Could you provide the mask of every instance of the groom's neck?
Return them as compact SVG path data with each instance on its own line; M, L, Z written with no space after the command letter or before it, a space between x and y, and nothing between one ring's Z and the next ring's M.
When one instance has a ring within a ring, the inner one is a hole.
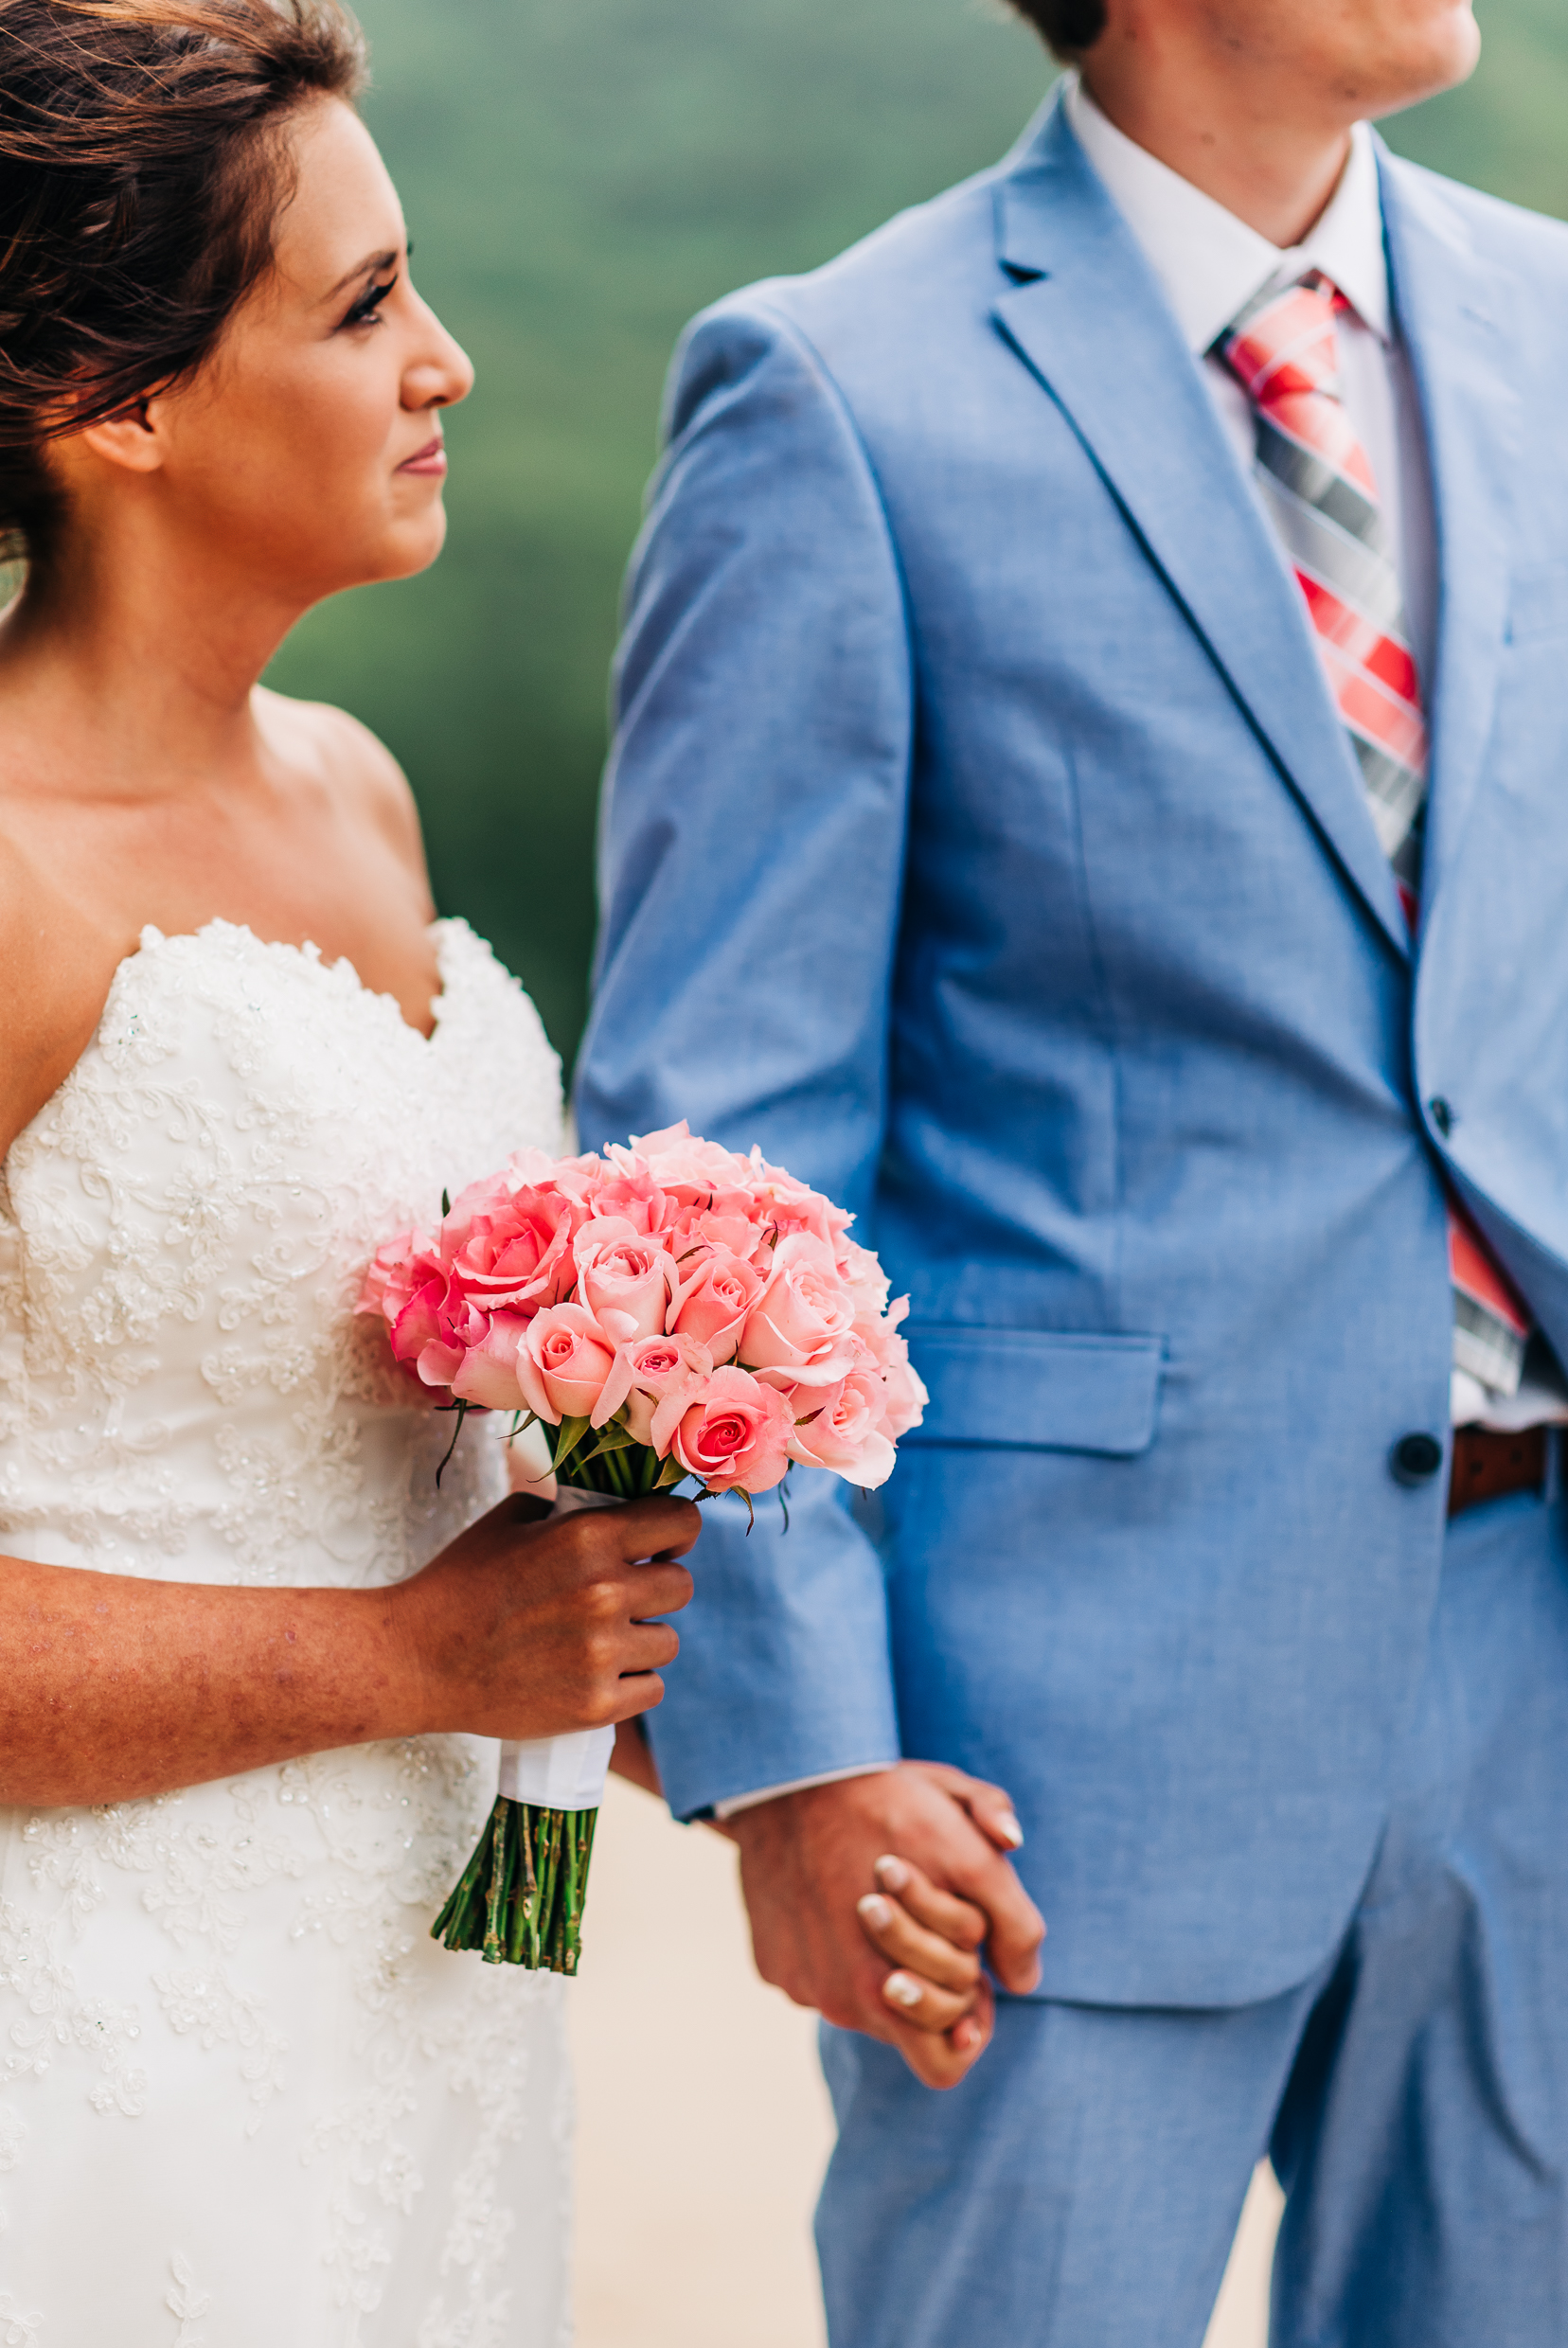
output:
M1277 245L1288 248L1305 237L1332 194L1345 163L1350 127L1361 119L1395 111L1464 79L1474 63L1480 43L1468 0L1108 0L1106 29L1080 61L1085 86L1109 119L1128 136Z

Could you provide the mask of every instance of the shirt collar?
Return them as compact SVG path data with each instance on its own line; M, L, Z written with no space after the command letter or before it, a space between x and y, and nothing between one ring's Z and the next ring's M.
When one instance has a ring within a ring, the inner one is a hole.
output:
M1323 271L1347 298L1359 316L1385 344L1391 339L1391 306L1376 153L1368 125L1355 125L1345 169L1327 206L1301 244L1288 250L1279 248L1119 131L1098 108L1075 72L1065 77L1065 103L1070 126L1160 277L1189 348L1202 356L1251 298L1274 283L1288 284L1310 268Z

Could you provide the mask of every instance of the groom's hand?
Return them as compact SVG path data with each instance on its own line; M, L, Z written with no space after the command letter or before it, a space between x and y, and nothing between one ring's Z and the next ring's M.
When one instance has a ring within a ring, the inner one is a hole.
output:
M1043 1923L997 1844L1017 1840L1006 1795L944 1765L906 1761L886 1771L787 1794L736 1814L723 1829L739 1845L757 1964L764 1979L840 2027L862 2031L896 2046L918 2077L934 2089L957 2085L989 2043L993 2022L991 1993L973 1952L983 1938L989 1967L1007 1989L1025 1994L1038 1985ZM861 1903L879 1882L878 1862L893 1854L920 1872L918 1942L892 1965L863 1926Z

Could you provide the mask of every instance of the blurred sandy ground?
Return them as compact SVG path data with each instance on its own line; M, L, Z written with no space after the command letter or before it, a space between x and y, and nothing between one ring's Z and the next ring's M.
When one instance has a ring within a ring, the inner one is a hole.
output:
M570 1991L579 2093L578 2226L578 2348L823 2348L824 2333L810 2237L810 2214L831 2139L831 2123L814 2055L814 2022L754 1975L732 1847L707 1831L676 1826L653 1799L613 1779L596 1841L583 1974ZM1205 2348L1265 2348L1268 2274L1279 2197L1266 2173L1256 2179Z

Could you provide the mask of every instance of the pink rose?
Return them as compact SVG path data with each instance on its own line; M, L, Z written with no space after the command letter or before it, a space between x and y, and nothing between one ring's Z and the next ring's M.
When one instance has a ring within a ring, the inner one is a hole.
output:
M414 1372L424 1386L448 1394L469 1346L481 1341L487 1320L441 1272L419 1287L392 1323L389 1334L393 1357Z
M857 1334L872 1357L882 1365L907 1359L907 1343L898 1331L910 1307L907 1296L898 1299L884 1310L871 1308L864 1303L864 1293L852 1287L850 1292L856 1303L855 1325Z
M753 1218L750 1199L736 1193L710 1204L705 1201L678 1207L665 1226L664 1238L679 1263L692 1249L699 1253L722 1249L747 1262L769 1259L774 1233L770 1222Z
M728 1248L716 1248L704 1257L700 1257L670 1301L668 1326L670 1332L689 1335L707 1348L716 1363L727 1362L734 1358L745 1323L764 1286L764 1275Z
M898 1327L908 1312L908 1297L900 1298L883 1314L858 1313L855 1325L856 1335L879 1368L883 1382L882 1422L885 1432L895 1441L920 1423L930 1396L910 1363L908 1343Z
M571 1242L585 1216L581 1205L552 1185L535 1185L508 1192L504 1179L472 1186L459 1197L442 1226L443 1254L454 1282L487 1309L503 1306L526 1312L561 1302L570 1294L576 1279Z
M529 1146L514 1153L496 1181L512 1192L531 1187L570 1186L569 1178L574 1172L593 1164L592 1160L559 1160L536 1146ZM488 1186L486 1182L471 1186L476 1191Z
M517 1413L530 1407L519 1379L519 1353L529 1325L526 1316L503 1311L488 1316L482 1337L467 1349L450 1385L453 1396L478 1408Z
M745 1367L784 1369L798 1382L812 1385L834 1384L855 1366L862 1351L855 1340L853 1301L836 1271L829 1247L804 1232L782 1239L774 1254L773 1270L762 1293L747 1319L738 1355Z
M476 1228L488 1228L490 1218L508 1210L515 1192L525 1186L510 1181L506 1170L481 1179L464 1187L443 1216L439 1230L445 1261L450 1261Z
M690 1336L653 1335L621 1344L592 1415L595 1427L605 1425L625 1404L628 1429L633 1439L667 1457L672 1433L685 1409L713 1373L712 1356Z
M593 1218L623 1220L634 1233L648 1237L661 1231L668 1216L669 1204L661 1187L645 1172L629 1175L605 1170L593 1185L589 1200Z
M356 1313L380 1315L390 1327L419 1290L440 1273L441 1268L437 1245L419 1231L404 1231L379 1248L367 1271Z
M592 1218L578 1234L574 1248L579 1298L596 1316L604 1329L621 1343L664 1332L670 1293L677 1277L672 1260L660 1245L639 1235L632 1223L619 1218Z
M556 1158L534 1146L513 1153L500 1175L483 1180L459 1196L451 1213L456 1218L468 1199L494 1187L510 1198L533 1191L561 1196L581 1218L588 1214L593 1192L603 1172L602 1161L591 1153L572 1158Z
M755 1151L751 1166L751 1187L756 1207L784 1237L806 1233L834 1252L854 1218L781 1169L769 1165Z
M666 1191L680 1190L696 1199L722 1190L745 1189L750 1184L750 1163L718 1145L691 1135L685 1120L679 1124L652 1134L633 1138L629 1147L614 1147L605 1153L610 1162L627 1171L646 1172Z
M858 1321L880 1321L887 1307L889 1285L876 1254L846 1239L840 1243L840 1269L853 1299ZM902 1309L907 1310L907 1299L900 1300Z
M702 1238L749 1259L774 1230L772 1212L754 1198L756 1168L753 1161L690 1135L685 1124L634 1141L629 1147L614 1147L605 1153L618 1179L633 1184L654 1183L666 1201L661 1229L668 1235Z
M905 1345L903 1359L890 1362L882 1371L883 1398L882 1425L894 1442L921 1423L929 1396L927 1389L908 1360Z
M591 1417L615 1361L615 1346L586 1308L575 1303L545 1307L529 1321L516 1355L517 1382L526 1407L546 1423L557 1424L565 1417Z
M829 1469L864 1489L874 1489L886 1481L895 1464L894 1447L882 1426L883 1392L882 1374L870 1365L848 1375L838 1387L824 1390L802 1387L797 1392L796 1404L806 1404L811 1412L794 1426L790 1455L803 1465Z
M756 1494L775 1487L787 1472L793 1427L790 1409L776 1392L732 1366L718 1368L681 1416L670 1448L680 1464L713 1491L741 1490Z

